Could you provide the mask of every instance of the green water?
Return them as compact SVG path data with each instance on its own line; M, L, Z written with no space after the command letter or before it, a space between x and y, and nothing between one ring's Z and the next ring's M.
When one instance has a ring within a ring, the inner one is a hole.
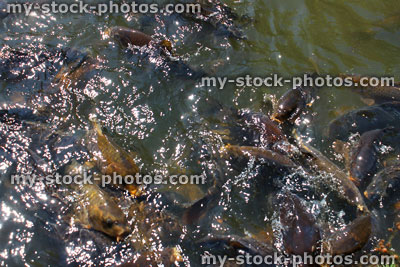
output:
M203 119L201 110L207 110L207 99L215 99L225 106L271 113L271 99L278 98L289 88L239 87L229 84L223 89L201 87L199 81L186 79L177 73L157 68L146 58L126 52L104 35L107 28L115 26L124 26L140 30L159 39L172 40L175 51L188 65L197 70L205 70L210 76L231 77L250 75L264 77L275 73L287 77L316 72L336 76L342 74L356 74L374 76L393 76L399 82L400 75L400 2L393 0L380 1L366 0L350 1L308 0L268 0L226 2L236 13L247 18L237 22L247 36L247 40L239 40L217 34L212 26L190 21L178 15L169 16L108 14L99 17L93 14L40 15L10 15L0 22L0 47L8 46L15 49L31 47L56 48L70 47L87 53L101 62L101 69L85 88L80 88L73 99L66 97L63 108L49 108L51 112L65 118L68 130L90 129L89 114L94 114L118 144L127 150L136 152L142 172L147 173L158 172L169 173L172 164L193 173L205 171L191 155L200 153L198 143L203 134L197 127ZM64 265L62 249L51 251L51 245L45 245L47 233L39 226L31 226L28 222L35 222L37 217L50 215L31 212L24 205L25 200L36 196L24 197L24 192L13 193L10 188L3 185L1 189L0 250L0 263L18 267L25 263L30 266ZM251 201L252 205L246 206L246 197L237 196L246 191L246 185L236 181L231 184L232 193L227 193L226 199L233 198L232 203L224 202L228 210L222 215L228 224L220 227L238 233L262 230L264 217L262 203ZM317 116L315 125L310 125L317 133L318 138L323 139L321 134L331 120L346 111L365 106L360 97L349 88L321 88L312 110ZM26 103L37 95L40 89L39 83L21 85L17 83L0 82L0 106L5 109L15 107L29 107ZM186 263L197 267L195 247L185 249L187 255L191 255ZM4 178L13 160L6 161L2 155L3 164L0 169ZM104 256L103 263L113 259L112 252ZM13 195L17 200L23 199L22 204L14 204ZM202 235L197 233L188 234L196 239ZM207 229L207 221L202 225ZM207 232L202 228L200 233Z

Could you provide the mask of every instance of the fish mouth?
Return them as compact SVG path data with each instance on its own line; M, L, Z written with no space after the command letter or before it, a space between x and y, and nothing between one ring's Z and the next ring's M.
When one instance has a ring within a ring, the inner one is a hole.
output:
M116 241L119 242L123 240L128 236L131 231L131 229L127 226L123 228L121 228L121 229L117 235L116 237Z

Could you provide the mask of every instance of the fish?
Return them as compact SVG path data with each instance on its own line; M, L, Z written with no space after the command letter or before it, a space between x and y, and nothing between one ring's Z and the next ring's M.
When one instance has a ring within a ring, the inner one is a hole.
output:
M269 147L273 148L275 144L282 142L287 142L287 139L285 135L279 125L278 125L267 116L262 113L251 112L247 110L241 110L238 115L238 124L244 128L248 128L248 131L253 133L257 138L260 144L260 146Z
M86 54L74 49L68 48L62 50L63 57L65 58L63 65L53 79L49 87L45 89L45 92L50 93L55 91L59 91L59 89L66 88L70 87L71 85L75 85L84 80L85 76L95 70L99 69L99 62L93 58Z
M384 86L374 86L370 85L370 79L363 82L368 84L365 86L361 86L360 81L362 77L360 76L344 76L344 78L350 78L357 86L351 88L357 93L360 94L363 98L370 99L374 100L374 103L381 103L393 101L400 101L400 83L395 83L395 81L392 85ZM363 77L366 78L368 77Z
M308 213L300 198L291 193L286 192L278 197L280 222L282 226L283 242L284 247L287 253L293 255L304 255L304 253L316 253L318 250L319 242L321 239L321 235L320 230L313 215Z
M362 134L358 143L356 147L352 150L351 154L349 167L350 179L358 186L364 187L363 186L368 183L368 178L372 176L376 168L377 160L377 153L376 142L379 141L386 130L384 129L377 129L375 130L369 131Z
M325 248L330 255L345 255L353 253L358 251L366 245L370 238L372 231L372 223L370 215L365 215L357 218L352 222L344 228L339 230L326 239L328 241L324 244Z
M204 197L198 200L184 211L182 218L183 223L187 225L193 225L198 222L207 215L209 211L217 205L221 197L222 189L221 185L217 182L209 189Z
M400 128L400 102L387 102L382 104L360 108L349 112L333 120L329 124L327 134L330 140L339 140L346 141L351 134L358 133L361 135L368 131L379 129L383 129L389 127Z
M147 46L152 46L156 47L158 46L165 49L169 52L172 52L172 46L171 42L167 40L163 40L158 42L149 35L137 30L125 27L116 26L109 29L105 32L113 39L124 48L128 48L130 46L136 46L140 47Z
M172 43L168 40L163 40L159 41L154 39L150 36L142 32L132 29L124 27L113 27L105 32L123 47L126 48L133 46L134 47L144 47L155 48L151 51L159 51L159 56L161 56L161 62L165 63L167 68L169 72L174 73L175 75L183 77L187 79L192 79L196 80L207 75L204 71L200 70L194 70L176 55L173 50Z
M294 129L293 134L299 146L304 154L309 160L312 168L319 172L321 171L332 175L323 179L318 179L317 183L318 182L328 185L339 197L345 200L350 204L357 207L361 212L369 213L369 210L364 200L362 195L357 187L340 168L319 151L303 140L298 133Z
M220 153L221 151L222 156L228 157L244 157L249 158L254 157L255 159L273 163L275 165L289 168L293 168L297 166L289 157L267 149L259 147L245 146L227 145L221 149Z
M143 46L147 46L154 42L154 39L150 36L142 32L132 29L124 27L112 27L112 28L107 31L107 32L110 36L112 38L118 43L122 46L126 48L130 46L129 45L142 47Z
M92 121L93 129L89 133L89 135L86 141L88 149L94 157L95 164L101 171L104 174L112 176L115 174L124 177L129 175L135 177L136 174L140 172L139 168L136 164L131 154L114 142L110 137L103 133L102 129L99 123L95 121ZM139 196L141 193L139 185L131 184L115 184L115 186L119 187L121 186L125 188L134 196Z
M399 201L400 183L400 165L396 165L394 166L390 166L385 168L379 172L373 177L372 181L365 190L364 195L373 205L378 206L382 203L385 207L388 203L393 205L396 210L396 205Z
M276 109L272 115L272 119L280 123L286 122L293 123L299 117L308 104L309 106L311 102L311 89L307 88L303 89L302 87L297 87L286 92L278 101Z
M187 19L194 20L192 21L207 23L216 29L215 33L218 35L226 36L231 38L235 38L239 40L246 40L247 36L246 35L241 28L235 25L235 21L240 17L231 10L227 5L220 1L196 0L195 3L200 5L200 9L199 12L193 13L188 13L188 12L180 14Z
M221 250L232 249L236 251L241 250L246 252L252 255L260 255L264 257L273 255L278 251L270 244L265 242L261 242L255 239L248 237L243 237L236 235L211 235L213 236L208 236L201 239L196 242L198 244L204 249L209 249L212 251Z
M120 241L131 232L130 228L125 215L121 209L113 199L102 189L97 184L83 183L80 184L71 184L69 194L72 195L74 200L72 204L73 209L73 213L72 217L74 222L77 222L85 228L96 230L116 239L117 243ZM87 169L75 161L73 161L66 169L66 174L73 176L81 174ZM94 174L92 179L96 180L96 175L99 180L98 174Z
M99 151L100 152L99 159L101 161L98 165L104 174L110 175L114 173L114 172L122 176L130 175L134 175L139 172L139 169L131 155L125 150L117 144L108 136L104 133L100 124L96 121L92 121L93 129L90 134L94 140L89 140L94 142L94 144ZM95 149L91 147L92 153L95 152Z

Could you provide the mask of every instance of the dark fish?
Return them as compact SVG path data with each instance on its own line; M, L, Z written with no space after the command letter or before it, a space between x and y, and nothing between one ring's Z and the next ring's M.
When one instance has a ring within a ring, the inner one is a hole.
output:
M297 87L288 91L279 99L277 107L272 116L273 119L281 123L286 121L292 123L299 117L306 107L306 106L310 101L311 90L307 88L305 90L301 87Z
M344 255L353 253L360 250L366 245L369 240L371 234L372 228L371 215L365 215L367 216L362 216L356 219L350 224L344 228L333 234L328 240L327 244L329 253L332 255Z
M150 36L142 32L132 29L124 27L114 27L109 30L110 36L112 38L122 46L126 48L130 45L135 46L143 46L150 45L150 43L154 42L153 38Z
M60 72L65 76L73 72L81 67L81 65L89 59L88 55L72 48L56 49L47 49L43 47L27 48L16 50L7 47L3 47L0 52L0 79L11 82L19 82L26 79L41 82L51 82L53 77ZM62 70L64 69L68 70L68 72Z
M124 27L114 27L109 30L109 35L117 42L123 47L136 46L141 47L146 46L155 48L159 50L162 57L167 67L171 73L174 73L179 76L184 76L185 78L194 79L196 80L206 75L206 72L194 70L184 62L178 58L173 56L172 46L171 42L167 40L158 41L154 39L150 36L142 32L132 29Z
M33 110L26 108L14 108L12 109L4 110L0 110L0 122L10 125L16 123L20 124L24 121L41 122L45 122L47 118L38 114Z
M305 207L301 202L300 198L293 194L289 193L285 193L278 198L279 207L280 221L283 227L282 234L283 232L283 243L287 253L297 255L304 255L304 253L315 253L318 249L318 244L321 239L320 231L312 214L308 213Z
M219 1L199 0L201 1L196 1L196 4L200 4L200 12L196 13L182 13L181 15L188 19L198 22L208 23L216 29L215 33L218 35L230 37L242 40L248 39L242 29L235 25L235 21L240 17L231 10L227 5Z
M239 120L239 125L242 127L247 127L250 134L252 131L256 141L258 141L260 146L267 147L272 147L278 142L283 141L287 141L287 139L281 128L267 116L265 114L250 112L245 110L240 112L238 116Z
M369 99L373 99L377 103L382 103L390 101L400 101L400 83L395 83L391 85L387 86L374 86L370 85L370 80L365 81L363 82L369 84L366 86L361 86L360 82L361 77L355 76L345 76L345 78L352 78L353 82L360 85L352 88L355 92L359 93L362 97Z
M207 215L209 211L217 205L219 200L221 197L222 189L220 185L216 183L213 187L210 188L205 196L186 209L183 215L182 220L184 224L191 225L196 223Z
M372 175L376 168L377 158L377 153L376 142L379 141L386 130L384 129L378 129L363 133L360 138L358 145L354 148L351 154L350 161L350 179L358 186L362 187L367 183L368 183L367 179Z
M200 245L205 249L209 249L213 251L219 251L224 252L224 250L232 250L236 252L240 250L244 251L252 255L260 255L264 257L274 255L276 249L271 245L267 243L261 243L260 241L250 238L246 237L242 237L235 235L221 236L223 235L214 235L207 237L203 238L196 242Z
M301 138L295 131L294 135L300 148L301 148L304 155L307 156L313 170L321 173L321 171L332 175L332 177L326 177L326 179L318 179L317 183L318 181L323 186L327 185L341 198L345 200L352 205L357 207L360 210L368 213L369 211L359 190L356 186L340 168L319 151L303 140Z
M239 157L244 157L249 158L253 157L258 160L263 160L261 161L269 162L277 166L287 167L288 168L293 168L297 165L288 157L279 153L262 148L259 147L243 146L228 145L223 148L221 152L223 156L234 157L232 158Z
M140 47L147 46L159 47L163 49L163 55L169 55L172 51L172 46L171 42L167 40L157 41L151 37L151 36L137 30L124 27L114 27L110 29L109 28L108 32L111 38L112 38L118 43L122 46L126 48L130 46L136 46Z
M377 129L383 129L391 126L396 128L400 128L400 102L388 102L383 104L361 108L350 112L341 116L329 123L328 135L331 140L339 139L345 141L347 140L350 134L355 133L363 134L365 132Z
M399 193L400 191L400 166L398 165L396 166L391 166L384 169L376 174L364 193L365 197L369 199L374 205L378 205L380 203L387 205L388 203L395 206L400 199Z

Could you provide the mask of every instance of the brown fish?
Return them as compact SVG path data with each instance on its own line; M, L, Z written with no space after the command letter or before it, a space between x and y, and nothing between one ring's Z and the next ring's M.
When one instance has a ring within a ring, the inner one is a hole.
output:
M259 160L264 160L268 162L271 162L280 166L289 167L296 167L296 165L289 157L267 149L259 147L243 146L227 145L221 149L222 156L237 157L246 157L248 158L253 157Z
M354 91L361 95L363 97L369 99L373 99L376 103L381 103L389 101L400 101L400 83L394 83L384 86L371 86L371 79L367 77L355 76L342 75L343 78L351 79L355 86L356 87L352 87ZM364 78L363 82L367 86L361 86L361 79Z
M301 202L300 198L293 194L289 193L285 193L279 200L280 211L280 221L283 227L282 234L283 232L283 242L287 253L297 255L304 255L304 253L315 253L318 249L318 244L321 238L319 227L317 226L315 218L309 213L307 211L305 207Z
M396 203L392 203L399 199L400 183L400 166L398 165L396 166L390 166L382 170L376 174L364 193L364 196L369 199L372 203L377 205L380 204L385 204L385 205L389 203L389 205L394 204L396 209ZM397 202L398 208L400 208L400 206Z
M216 247L220 246L226 249L226 248L236 250L243 250L252 255L260 255L264 257L273 255L277 251L271 244L259 241L255 239L247 237L243 237L235 235L230 235L226 236L220 235L214 235L212 236L208 236L199 240L200 241L195 242L199 244L204 248L212 247L215 250Z
M183 214L182 219L183 223L189 225L195 224L207 215L211 209L215 207L218 203L221 197L222 189L219 183L217 181L208 191L206 195L187 208Z
M287 91L279 100L277 107L272 116L272 119L278 121L279 123L286 122L286 121L292 123L298 118L305 108L309 101L310 96L310 92L300 87Z
M133 175L139 172L139 168L134 161L131 155L122 148L116 144L113 140L104 134L99 124L95 122L93 124L97 139L97 144L99 149L101 153L101 158L104 162L103 168L105 174L112 175L114 172L122 176Z
M332 255L344 255L353 253L363 248L369 240L371 234L372 228L371 215L365 215L367 216L362 216L356 219L350 224L343 229L334 234L328 239L327 246L328 252Z
M351 154L350 163L350 178L357 186L361 186L365 185L369 181L366 181L373 173L376 168L377 158L377 149L375 143L381 138L385 131L384 129L378 129L363 133L360 138L358 145L354 148Z
M167 40L163 40L159 43L150 36L142 32L132 29L124 27L113 27L107 31L111 38L112 38L122 46L126 48L130 46L129 45L142 47L145 46L159 46L167 49L171 53L172 47L172 43Z
M95 155L95 161L97 166L104 174L112 176L115 174L124 177L129 175L134 177L140 171L133 158L128 152L118 145L109 137L104 134L100 126L97 122L93 122L93 129L90 133L87 142L87 146L93 155ZM133 195L140 195L140 189L135 185L126 185L125 183L124 187ZM115 186L121 186L120 184Z
M116 238L117 242L121 240L132 231L130 228L124 213L114 200L102 189L96 184L89 184L84 183L78 184L71 185L71 189L69 193L75 200L73 204L73 218L83 226L89 228L102 232L108 236ZM73 163L68 166L66 170L68 174L73 176L81 174L86 170L85 166L73 161ZM97 176L98 174L93 175Z
M360 210L368 213L369 211L359 190L356 186L340 168L319 151L303 140L301 138L294 130L294 135L300 148L301 148L303 153L308 157L313 169L327 173L333 174L332 176L325 179L318 179L322 181L317 181L327 185L338 194L338 196L345 200L350 204L356 206Z

